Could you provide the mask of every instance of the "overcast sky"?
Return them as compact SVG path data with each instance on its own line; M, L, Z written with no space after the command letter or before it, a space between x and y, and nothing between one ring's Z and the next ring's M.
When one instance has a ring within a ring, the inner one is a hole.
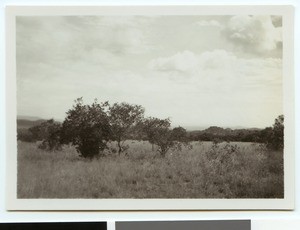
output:
M150 17L134 16L85 16L17 17L17 103L18 115L34 116L47 119L52 118L63 120L67 110L71 108L76 98L83 97L84 102L91 103L95 97L100 101L123 102L142 105L145 109L145 115L166 118L170 116L173 126L206 126L215 125L225 127L264 127L272 125L276 117L283 113L282 97L282 21L280 16L154 16Z

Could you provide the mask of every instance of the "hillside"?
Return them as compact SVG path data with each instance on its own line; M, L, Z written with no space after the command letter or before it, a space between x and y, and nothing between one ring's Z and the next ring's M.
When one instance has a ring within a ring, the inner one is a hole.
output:
M47 120L42 119L34 120L21 119L17 119L17 128L20 129L20 128L23 129L27 129L34 126L38 125Z
M197 130L188 132L189 136L189 139L194 140L199 140L210 141L214 139L218 139L230 141L254 141L259 136L262 129L254 128L233 129L227 128L223 128L215 126L212 126L204 130Z

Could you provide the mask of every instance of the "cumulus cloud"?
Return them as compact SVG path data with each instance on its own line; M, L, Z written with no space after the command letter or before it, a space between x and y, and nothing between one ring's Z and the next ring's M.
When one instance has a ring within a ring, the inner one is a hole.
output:
M149 63L149 67L154 71L166 73L167 77L169 72L173 79L175 72L179 79L182 75L191 77L189 79L185 78L186 81L190 80L196 83L203 84L206 80L208 85L213 82L222 84L223 80L226 82L225 87L241 84L247 87L251 87L255 85L270 84L277 85L281 85L281 75L282 63L281 59L275 58L253 58L249 59L237 57L234 53L223 50L219 50L207 51L200 54L196 54L187 50L168 57L161 57L153 60Z
M227 39L245 51L252 52L262 53L274 50L281 46L278 44L282 42L282 34L281 27L275 27L272 21L271 16L260 16L238 15L231 18L226 26L223 31Z
M282 27L282 16L278 15L272 15L271 18L272 22L275 27Z
M94 97L112 102L125 101L142 105L147 109L147 115L163 118L171 116L173 124L184 125L206 124L263 126L273 120L276 115L281 114L282 104L281 59L263 57L278 57L278 55L262 55L259 51L271 49L275 43L274 35L268 39L268 33L280 28L280 17L273 17L272 24L264 24L262 19L246 17L240 22L234 18L226 25L231 16L206 16L124 17L89 16L27 17L17 18L17 60L18 114L37 116L45 118L53 117L64 118L66 112L72 105L73 100L79 96L83 96L86 102L92 102ZM253 53L240 52L239 48ZM256 119L263 114L266 119ZM250 119L254 119L251 124Z
M193 52L186 50L182 52L181 52L169 57L160 57L156 59L150 61L149 66L152 70L153 69L161 71L167 71L190 72L194 71L197 67L198 63L198 58Z
M154 70L160 71L179 72L180 74L184 73L188 74L192 74L197 73L201 71L211 69L209 70L226 69L232 69L233 65L234 65L236 60L236 56L232 53L224 50L219 50L207 51L200 54L195 54L188 50L184 50L186 51L176 53L176 54L169 57L160 57L156 59L150 60L149 67Z
M243 58L238 56L231 52L221 49L208 51L197 54L187 50L175 54L168 57L162 57L152 60L149 65L152 69L151 78L155 78L159 85L164 85L168 92L164 92L164 95L171 95L169 101L173 101L173 103L182 103L181 107L188 111L192 110L195 117L189 114L189 119L196 120L203 115L202 119L221 120L221 117L230 117L231 121L227 119L226 122L230 122L235 125L238 120L245 119L243 123L256 123L259 116L259 122L268 124L268 117L276 117L276 115L282 113L282 60L279 58L266 58L262 57L250 58ZM183 105L188 103L189 107ZM162 84L163 80L166 83ZM174 112L173 114L179 114Z

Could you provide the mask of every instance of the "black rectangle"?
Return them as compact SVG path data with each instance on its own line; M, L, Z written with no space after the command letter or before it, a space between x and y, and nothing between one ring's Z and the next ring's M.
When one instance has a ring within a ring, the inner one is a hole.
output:
M205 221L144 221L122 222L116 222L116 230L251 230L251 220L207 220Z
M0 223L0 230L106 230L107 228L107 223L105 222L54 222L42 222L44 223L38 222L40 223Z

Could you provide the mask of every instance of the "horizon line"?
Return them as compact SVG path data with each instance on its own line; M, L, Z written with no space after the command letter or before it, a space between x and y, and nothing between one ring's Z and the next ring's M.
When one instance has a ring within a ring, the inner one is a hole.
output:
M217 127L225 129L234 129L232 130L241 129L263 129L269 127L273 126L271 125L263 127L258 127L250 126L252 127L240 125L230 125L232 126L225 125L225 126L213 124L203 125L172 125L171 123L171 128L179 127L183 127L184 128L188 131L193 131L204 130L211 127ZM44 118L37 116L21 115L17 115L17 120L20 119L31 121L43 120L47 121L46 120L54 119L56 121L62 122L65 120L52 117L50 118Z

